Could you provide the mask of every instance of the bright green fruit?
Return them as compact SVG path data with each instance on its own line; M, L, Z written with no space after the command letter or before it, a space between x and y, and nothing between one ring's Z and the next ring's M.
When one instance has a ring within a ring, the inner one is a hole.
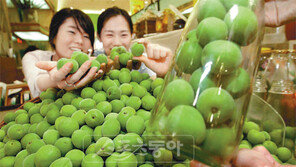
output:
M293 127L289 126L287 126L285 130L286 137L290 139L295 139L296 131Z
M197 31L196 33L199 44L203 47L207 44L213 41L218 40L226 40L228 35L228 30L227 26L223 20L213 17L208 17L200 22L197 27ZM200 53L201 55L201 50ZM199 58L201 57L200 55ZM199 61L200 63L200 60Z
M127 83L123 83L120 87L120 89L122 93L122 95L125 95L130 96L133 90L133 86Z
M96 101L92 99L88 98L84 99L79 103L79 109L81 109L87 111L91 110L91 109L95 108L96 104Z
M115 80L115 79L119 79L119 77L120 71L116 69L112 70L108 73L108 74L110 78L110 79Z
M62 68L66 63L70 63L72 64L72 68L70 72L68 73L74 73L78 70L79 66L78 62L77 61L73 59L62 58L58 60L57 64L57 68L58 70Z
M89 56L85 53L77 51L76 51L72 53L71 58L72 59L76 60L78 62L79 66L79 67L85 62L88 60L89 60Z
M123 145L123 141L124 135L122 134L120 134L116 136L113 140L114 145L116 153L117 152L123 152L123 148L124 150Z
M95 135L94 134L94 130L88 126L87 125L83 125L80 129L80 130L84 130L85 131L91 136Z
M281 129L278 129L274 130L269 133L271 138L271 141L275 142L277 145L281 144L281 143L283 139L283 131Z
M127 95L122 95L120 99L125 105L126 103L129 98Z
M234 148L233 143L235 139L235 135L233 130L228 128L214 128L210 129L207 129L206 136L202 146L201 146L203 150L208 152L214 155L222 156L223 157L228 156L232 153Z
M265 141L264 140L263 145L270 153L271 154L276 154L277 150L277 146L274 142L270 141Z
M151 89L151 85L152 81L148 80L144 80L140 82L140 86L144 87L144 89L145 87L147 91L150 91Z
M62 96L62 100L65 105L70 104L71 104L72 100L76 98L78 96L70 92L68 92L66 93Z
M104 162L102 158L96 154L92 153L91 154L87 154L83 159L81 165L81 167L102 167L104 166Z
M138 161L137 163L137 158L133 153L129 152L126 151L126 152L121 153L118 158L117 161L117 163L118 167L137 167Z
M29 111L31 107L32 108L35 104L32 102L26 102L23 107L25 109L23 110Z
M173 159L173 155L171 151L164 148L160 148L154 152L154 162L158 165L170 165L172 163Z
M92 97L96 94L96 90L94 88L88 87L86 87L82 89L81 92L81 97L85 99L86 98L94 98Z
M137 111L136 114L137 115L143 118L145 122L146 121L149 120L151 116L151 113L145 110L141 109Z
M118 88L120 85L120 83L118 79L114 79L116 80L113 80L116 84Z
M126 102L126 106L131 107L136 110L138 110L140 107L142 102L140 98L136 96L131 96Z
M0 142L2 142L4 138L6 133L5 132L3 129L0 129Z
M124 106L125 108L125 103L123 101L119 100L113 100L109 103L112 105L112 112L117 113L119 113Z
M15 121L11 121L13 122L9 122L6 126L5 124L1 129L3 129L5 132L6 134L10 126L14 125L15 123L16 125Z
M261 133L263 133L266 141L269 140L271 140L271 138L268 132L264 131L261 131Z
M12 140L19 140L25 135L25 131L23 125L19 124L15 124L11 126L10 126L7 132L7 136Z
M190 84L186 81L182 79L176 79L168 84L164 93L164 100L166 105L168 109L173 109L175 106L180 105L192 105L194 98L194 93L192 88Z
M43 135L43 141L47 144L49 144L54 145L57 140L57 138L58 140L60 136L58 131L56 130L47 130Z
M118 115L118 113L110 113L107 115L106 116L104 120L106 121L110 119L117 119Z
M91 60L91 69L93 67L97 67L97 70L95 71L99 71L100 67L101 67L100 62L95 59Z
M63 102L62 98L57 99L54 103L55 103L55 104L59 109L64 105Z
M287 148L291 150L293 150L294 146L294 141L291 139L286 138L284 142L284 146Z
M77 121L71 118L67 117L62 120L62 123L59 123L57 127L57 129L60 135L64 137L68 137L71 136L74 131L79 129L79 125Z
M143 97L142 100L142 107L146 110L152 110L152 109L155 105L156 101L155 97L154 97L150 95L147 95Z
M109 79L105 79L103 82L103 85L102 86L104 91L107 92L108 89L113 86L117 86L115 82L113 80Z
M199 112L201 112L204 118L205 122L215 123L215 124L219 123L223 123L231 118L234 112L235 108L235 104L234 100L230 94L226 91L223 89L216 87L212 87L214 88L209 88L203 91L200 95L198 100L197 101L196 107Z
M104 115L100 110L96 109L92 109L88 111L86 115L85 120L86 124L90 127L93 128L102 124L104 120Z
M142 73L142 79L145 80L150 79L150 77L148 73Z
M47 167L53 162L57 159L61 157L61 153L59 149L56 147L52 145L46 145L42 147L36 152L36 153L34 161L36 166L37 167Z
M204 19L210 17L215 17L220 19L224 19L225 13L226 15L226 10L222 3L218 0L203 0L199 2L199 7L197 16L198 22L200 22Z
M73 145L77 148L82 150L87 149L87 147L91 144L92 136L89 135L86 131L82 130L77 130L75 131L74 131L71 138Z
M134 133L128 133L123 136L122 141L124 151L128 151L132 152L136 151L141 148L143 144L143 140L138 134Z
M126 53L127 51L125 47L123 46L119 46L116 48L116 52L121 53L119 54L123 53Z
M103 101L99 103L98 103L96 107L96 109L100 110L105 116L110 113L111 113L112 109L112 105L107 101Z
M137 162L138 162L138 166L144 164L145 162L145 153L140 152L136 154Z
M56 147L60 150L62 156L65 156L67 153L68 152L73 149L73 145L71 139L72 138L65 137L61 137L63 138L58 139L54 145Z
M277 154L276 154L279 159L283 162L285 162L289 160L292 156L292 154L290 150L288 148L284 147L279 147L277 150Z
M123 71L130 73L131 71L127 68L122 68L121 67L120 72L125 72Z
M28 114L24 113L23 113L19 115L15 118L15 122L18 124L25 124L29 123L29 118Z
M197 41L186 41L186 42L182 44L181 49L178 51L176 59L176 63L179 71L182 72L190 74L201 66L201 62L202 50L201 46L199 45Z
M256 39L257 29L258 24L257 17L254 13L253 11L246 7L238 6L234 6L236 7L231 8L225 16L224 20L228 27L229 33L229 39L243 46L249 45L251 43ZM235 14L232 13L236 12L235 13Z
M136 85L138 86L133 87L132 94L133 96L137 96L137 97L141 98L147 94L147 92L146 88L142 87L144 86Z
M241 6L248 7L250 6L252 2L248 0L220 0L227 10L227 11L233 7L234 6Z
M5 153L4 148L0 148L0 163L1 161L1 160L4 156L5 158Z
M36 153L32 153L34 154L31 154L25 157L22 163L22 166L25 167L35 167L34 158L35 160Z
M64 116L60 116L60 117L56 119L55 123L54 127L55 125L55 129L57 129L59 123L60 124L64 118L67 118Z
M243 128L243 132L244 134L248 134L250 130L255 130L260 131L260 129L259 125L254 122L250 121L246 121L244 124Z
M73 166L72 163L70 159L65 157L62 157L58 159L53 162L49 167L72 167Z
M264 131L271 132L273 130L283 128L281 127L283 126L278 123L270 120L266 120L268 121L264 121L262 124L262 127Z
M236 69L238 68L242 61L242 55L239 46L234 43L230 41L222 40L219 40L211 42L204 47L202 56L201 61L206 70L209 68L211 69L210 72L216 74L227 74L231 73Z
M42 121L39 123L38 124L36 128L36 132L41 138L43 136L44 132L46 132L49 128L51 125L46 121Z
M226 90L235 98L241 97L243 95L249 90L250 86L250 77L248 73L242 68L239 68L236 72L228 76L224 77L222 83L222 87Z
M16 140L10 140L5 144L4 149L4 151L6 156L14 156L19 152L21 151L22 147L20 142Z
M156 87L153 91L153 95L156 99L158 97L158 93L159 94L162 87L160 86Z
M196 110L196 109L191 106L184 105L180 105L171 110L171 111L168 116L167 122L166 123L166 127L169 133L174 134L175 134L176 138L179 140L183 143L192 144L199 144L205 139L206 133L205 123L202 116L199 111Z
M114 51L115 52L111 52L110 55L110 59L114 60L116 56L120 56L120 54L118 52Z
M31 108L30 109L28 112L28 116L30 117L35 114L39 113L40 108L36 106L34 106Z
M128 133L135 133L139 135L143 135L142 134L145 129L144 120L142 117L134 115L135 116L132 116L127 120L126 125L126 129Z
M22 109L17 109L19 110L15 111L16 116L17 116L23 113L27 114L28 112L26 110Z
M265 137L264 134L256 130L250 130L247 136L248 141L254 145L261 144L265 141Z
M102 156L104 157L109 156L113 153L114 149L114 144L112 140L110 138L106 137L101 137L96 143L95 147L96 153L97 155Z
M34 139L30 141L29 141L27 145L26 144L26 148L29 154L36 153L41 147L45 145L44 141L40 139Z
M9 122L15 121L16 115L14 112L11 112L7 113L4 117L4 121L7 125Z
M286 162L286 163L294 165L296 165L296 159L292 158L291 159Z
M87 149L85 152L85 154L97 153L95 151L95 143L92 143Z
M101 91L103 88L103 83L104 81L99 79L97 80L92 84L92 88L93 88L97 91Z
M80 167L81 164L83 159L85 156L84 152L80 151L82 150L75 149L70 151L64 156L66 157L72 162L73 166L74 167Z
M96 59L100 64L105 63L107 66L108 61L107 56L104 54L99 54L96 58Z
M51 104L46 104L42 106L41 105L40 111L40 113L44 118L50 110L59 110L59 108L53 103L49 103Z
M85 110L78 110L76 111L72 114L71 118L77 121L79 125L80 126L81 126L85 124L85 120L86 112Z
M281 164L284 163L275 155L271 154L271 155L274 159L275 161Z
M102 126L98 126L94 129L93 134L94 140L96 141L100 138L102 137Z
M23 162L24 160L28 155L28 154L27 150L23 150L21 151L16 155L15 160L14 167L22 167L23 166ZM0 155L0 160L2 158Z
M33 124L38 123L42 121L43 121L44 118L38 113L34 114L30 117L30 123Z
M105 166L108 167L117 167L117 161L119 157L120 154L116 152L115 152L105 160Z
M0 167L13 167L15 162L15 157L13 156L7 156L1 159L0 160Z
M106 101L107 100L106 95L103 93L99 92L97 93L93 96L93 100L95 100L96 104L101 103L99 102Z
M131 84L133 88L139 85L137 82L130 82L130 86Z
M45 119L46 119L48 123L53 124L54 124L56 119L59 117L60 117L60 111L57 109L52 109L48 111L46 116Z
M133 56L137 56L137 57L142 55L144 51L144 45L142 44L140 44L136 42L131 46L131 54L132 52Z
M132 55L129 53L121 53L119 56L119 60L120 64L124 65L125 66L126 66L128 61L132 59Z
M111 119L107 120L103 123L102 128L102 136L111 138L112 139L118 135L121 129L121 127L119 121L116 119Z
M196 34L197 29L195 29L197 28L193 29L189 32L187 33L186 38L187 40L192 41L197 41Z
M34 133L38 132L36 131L38 123L33 123L35 124L32 124L28 130L28 133Z
M142 80L142 76L140 72L136 70L132 70L134 71L131 71L130 75L131 73L131 81L134 82L140 83Z
M119 77L119 81L121 84L125 83L129 83L131 81L131 77L130 72L122 71L121 70Z
M109 101L116 99L120 99L121 95L121 91L119 87L117 86L113 86L109 88L108 88L107 92L106 92L108 100L111 100Z
M209 75L201 77L203 74L204 76L204 70L203 72L202 68L198 68L200 69L195 70L192 74L189 82L193 88L195 93L198 94L199 94L205 90L206 89L211 87L215 87L216 85L214 81L213 81ZM203 78L203 80L202 81L199 79Z
M238 147L238 149L246 148L247 149L251 149L253 148L249 145L245 144L240 144Z
M21 140L21 144L23 149L26 149L27 144L30 142L31 142L36 139L40 139L40 138L37 134L33 133L29 133L25 135Z

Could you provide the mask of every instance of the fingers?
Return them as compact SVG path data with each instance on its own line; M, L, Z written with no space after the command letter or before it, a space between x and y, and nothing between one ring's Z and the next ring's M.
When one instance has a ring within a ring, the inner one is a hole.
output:
M82 87L84 86L97 77L96 73L97 69L97 67L92 67L85 77L81 79L81 80L76 83L75 82L75 87L78 88Z
M130 70L132 70L133 66L132 60L128 60L126 67L127 68Z
M115 56L114 61L114 68L116 69L120 69L120 67L119 56Z
M38 63L37 61L35 65L37 65L35 66L41 69L49 71L53 69L53 68L57 66L57 62L51 61L39 61Z
M72 83L74 83L80 80L81 77L87 72L91 65L91 61L86 61L86 62L82 64L80 68L73 74L67 77L67 82L71 84Z
M275 160L271 155L267 149L263 146L257 146L252 149L255 150L263 154L267 160L271 161L270 162L276 166L281 165L279 163L275 161Z
M73 66L73 64L69 62L70 63L66 63L63 67L58 70L57 69L56 67L52 69L49 73L51 77L52 80L55 81L59 81L63 80L66 76L71 70Z
M143 44L146 49L147 49L149 44L150 44L149 40L142 38L138 40L138 43Z
M193 159L190 163L190 167L208 167L208 166L198 161L194 160Z

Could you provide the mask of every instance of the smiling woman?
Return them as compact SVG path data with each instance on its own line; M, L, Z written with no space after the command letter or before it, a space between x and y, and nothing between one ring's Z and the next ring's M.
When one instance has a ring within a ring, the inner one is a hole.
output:
M54 51L45 51L37 50L26 54L22 59L23 71L33 97L39 96L40 92L52 87L69 90L81 87L87 84L97 76L97 68L93 67L88 71L91 65L91 61L86 61L78 70L75 74L68 75L72 68L72 63L68 63L58 70L56 65L58 60L62 58L70 58L72 53L75 51L81 51L86 53L90 50L93 50L94 38L94 28L91 19L84 13L81 10L65 8L56 13L51 20L50 28L49 41Z

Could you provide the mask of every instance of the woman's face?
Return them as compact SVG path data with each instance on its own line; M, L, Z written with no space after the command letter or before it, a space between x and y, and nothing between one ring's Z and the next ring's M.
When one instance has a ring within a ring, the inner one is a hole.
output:
M111 51L112 48L118 46L123 46L127 49L131 48L130 47L131 41L131 34L128 22L127 21L122 15L119 15L112 17L105 21L99 39L103 44L104 49L107 55L109 55Z
M84 32L84 31L79 24L75 24L75 20L71 17L72 18L67 18L64 22L59 28L58 32L54 40L55 48L56 53L58 57L58 59L63 58L70 58L72 53L75 51L81 51L87 53L89 49L93 49L90 39L88 34Z

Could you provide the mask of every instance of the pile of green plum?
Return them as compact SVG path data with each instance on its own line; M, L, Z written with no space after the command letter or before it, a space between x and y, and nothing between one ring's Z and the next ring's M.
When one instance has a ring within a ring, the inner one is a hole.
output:
M256 146L264 146L268 150L275 160L281 164L291 164L296 165L296 160L294 152L295 150L295 144L296 128L288 126L284 129L281 125L273 121L268 120L263 122L261 127L256 123L252 121L246 121L244 125L243 130L242 139L240 143L239 148L246 148L250 149Z
M28 102L24 104L22 109L19 109L15 112L7 113L4 118L5 125L0 129L0 167L49 167L72 167L70 166L79 167L103 166L110 167L114 166L125 167L131 167L135 166L147 167L163 165L168 165L177 167L188 166L190 161L188 160L176 161L173 156L170 150L163 148L157 148L154 150L149 150L144 139L145 131L151 114L150 112L155 105L157 97L161 89L163 82L163 78L150 79L150 75L136 71L131 71L126 68L119 70L112 70L106 74L103 78L94 81L85 87L71 91L59 90L50 88L40 94L41 102L37 103Z

